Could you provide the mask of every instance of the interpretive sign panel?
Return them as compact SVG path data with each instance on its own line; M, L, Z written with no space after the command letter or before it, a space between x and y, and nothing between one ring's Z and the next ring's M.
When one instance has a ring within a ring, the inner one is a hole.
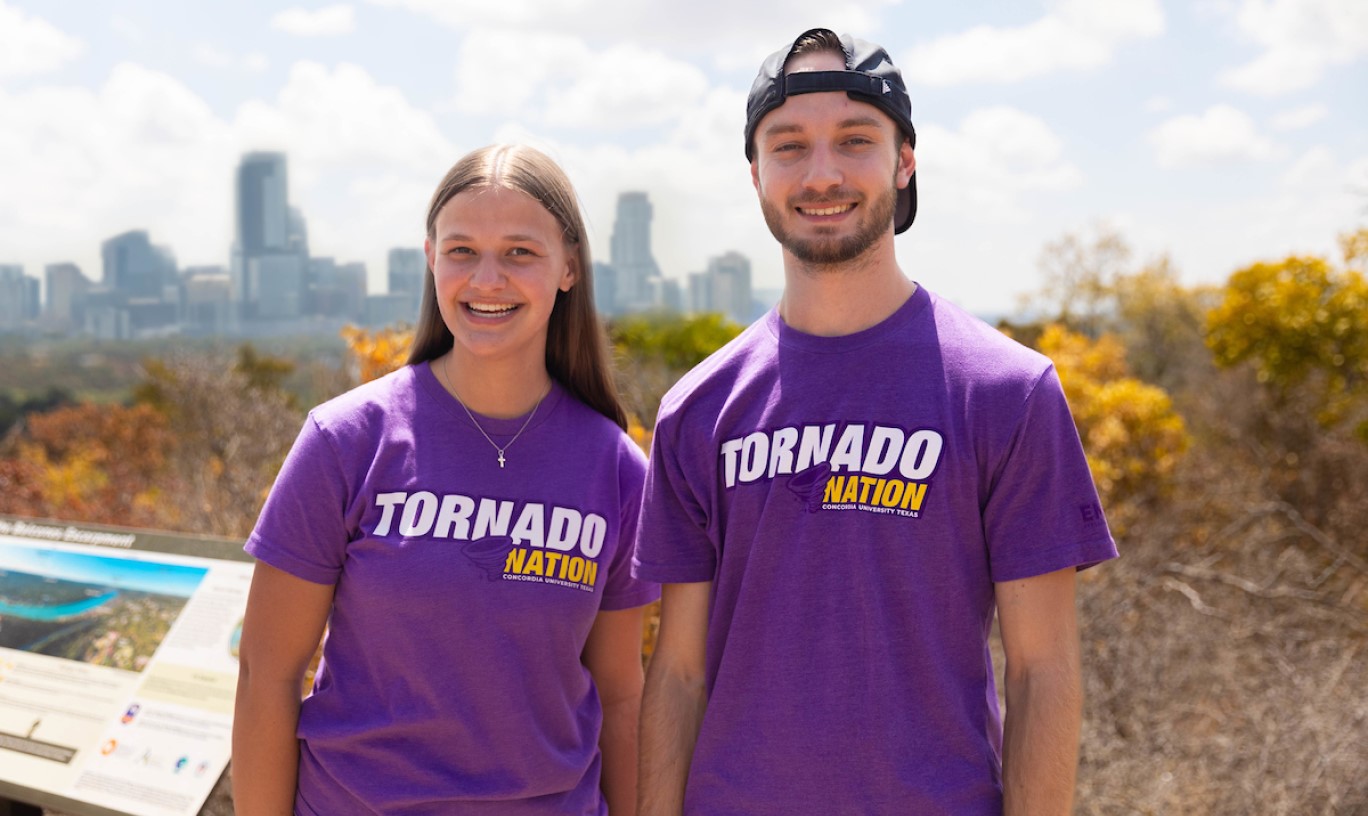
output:
M118 813L139 816L195 816L229 761L232 713L237 674L237 647L253 563L232 540L0 516L0 796L82 814Z

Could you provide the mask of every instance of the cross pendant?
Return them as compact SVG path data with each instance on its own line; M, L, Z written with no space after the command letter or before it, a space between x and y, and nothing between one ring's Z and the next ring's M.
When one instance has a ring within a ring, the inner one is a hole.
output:
M505 460L504 453L501 448L498 452L498 460L500 468L504 468L505 464Z

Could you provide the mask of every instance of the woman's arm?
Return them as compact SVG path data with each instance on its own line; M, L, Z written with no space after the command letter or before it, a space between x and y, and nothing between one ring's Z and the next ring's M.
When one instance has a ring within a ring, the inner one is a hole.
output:
M289 816L293 814L298 771L298 744L296 733L304 672L316 650L331 610L334 586L311 583L258 561L253 575L239 649L239 672L232 740L233 795L237 816Z
M641 663L642 607L623 610L605 611L598 613L583 652L583 661L593 677L603 709L603 723L599 743L602 756L602 788L611 816L633 816L636 811L637 759L637 731L643 683L643 672Z

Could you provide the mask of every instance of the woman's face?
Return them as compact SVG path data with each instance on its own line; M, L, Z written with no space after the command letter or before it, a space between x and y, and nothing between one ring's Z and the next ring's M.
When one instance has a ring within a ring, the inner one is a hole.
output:
M543 365L548 324L558 291L568 291L576 280L575 261L558 221L541 204L521 191L499 187L482 187L464 191L447 202L438 213L433 237L424 246L433 273L437 304L444 321L453 336L457 355L493 361L507 360L524 364Z

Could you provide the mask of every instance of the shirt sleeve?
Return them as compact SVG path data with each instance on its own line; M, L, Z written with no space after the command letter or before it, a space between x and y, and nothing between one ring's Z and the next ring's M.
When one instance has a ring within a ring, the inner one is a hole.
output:
M645 467L641 452L630 439L624 438L621 444L625 446L620 457L621 510L618 542L608 569L608 577L600 604L600 610L609 611L634 608L654 602L660 595L659 584L635 576L632 571Z
M679 451L672 421L657 423L646 476L633 572L640 577L664 583L684 583L714 580L717 564L718 550L708 531L708 513L698 498L684 466L678 458ZM699 472L694 475L696 479L716 477L714 472Z
M1043 373L1031 391L985 505L983 517L992 580L998 583L1039 575L1070 567L1082 569L1117 556L1115 544L1108 528L1076 427L1053 366Z
M311 413L307 418L279 473L244 549L253 557L304 580L320 584L334 584L340 575L351 536L347 528L346 514L350 489L332 443Z

